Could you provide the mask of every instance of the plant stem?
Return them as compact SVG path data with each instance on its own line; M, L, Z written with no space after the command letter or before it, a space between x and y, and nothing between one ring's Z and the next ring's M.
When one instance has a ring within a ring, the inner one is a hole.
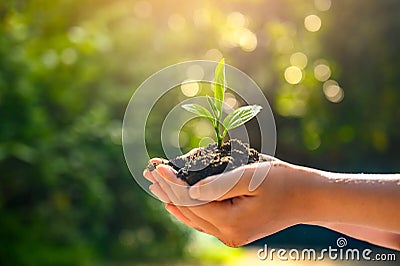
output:
M215 128L217 140L218 148L220 148L222 144L222 140L220 135L219 133L220 127L220 123L218 119L217 118Z

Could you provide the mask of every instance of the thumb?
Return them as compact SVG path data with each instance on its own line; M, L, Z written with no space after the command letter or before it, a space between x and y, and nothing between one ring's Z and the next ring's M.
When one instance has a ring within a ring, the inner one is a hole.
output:
M263 169L269 169L271 163L267 162L262 163L257 163L240 167L228 172L208 177L200 181L189 189L189 194L192 199L196 199L204 201L212 201L216 200L220 201L239 196L253 194L253 191L249 191L249 184L254 177L258 180L264 179L268 171L263 171Z

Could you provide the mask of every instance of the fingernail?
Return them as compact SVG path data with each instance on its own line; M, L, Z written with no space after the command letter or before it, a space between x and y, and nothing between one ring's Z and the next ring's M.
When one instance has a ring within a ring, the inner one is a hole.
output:
M199 186L192 186L189 191L189 194L192 199L198 199L200 196L200 191Z

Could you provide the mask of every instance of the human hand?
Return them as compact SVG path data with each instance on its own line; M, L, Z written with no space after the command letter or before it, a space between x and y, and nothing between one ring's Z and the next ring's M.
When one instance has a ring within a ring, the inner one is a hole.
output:
M306 175L307 170L287 163L266 155L262 155L266 161L240 167L232 171L218 175L208 177L191 187L181 180L176 178L176 174L171 167L159 164L153 172L145 171L143 175L153 183L149 189L165 203L166 209L178 219L187 225L196 229L215 236L227 245L235 247L243 245L265 236L272 234L285 228L305 221L308 206L307 193L301 190L304 186L304 180L298 180ZM254 180L261 181L256 189L248 189L254 187ZM152 162L156 164L161 163L160 159L153 159Z

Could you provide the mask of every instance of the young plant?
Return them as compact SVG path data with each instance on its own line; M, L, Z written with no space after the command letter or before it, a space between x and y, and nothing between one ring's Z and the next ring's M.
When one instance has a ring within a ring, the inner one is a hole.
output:
M222 114L225 90L225 62L222 58L215 70L214 87L214 98L208 97L207 99L212 111L212 115L209 110L198 104L188 104L182 105L182 108L201 117L208 119L212 124L215 130L218 147L221 147L223 141L228 131L242 125L253 118L261 111L262 107L258 105L244 106L237 109L227 115L222 122Z

